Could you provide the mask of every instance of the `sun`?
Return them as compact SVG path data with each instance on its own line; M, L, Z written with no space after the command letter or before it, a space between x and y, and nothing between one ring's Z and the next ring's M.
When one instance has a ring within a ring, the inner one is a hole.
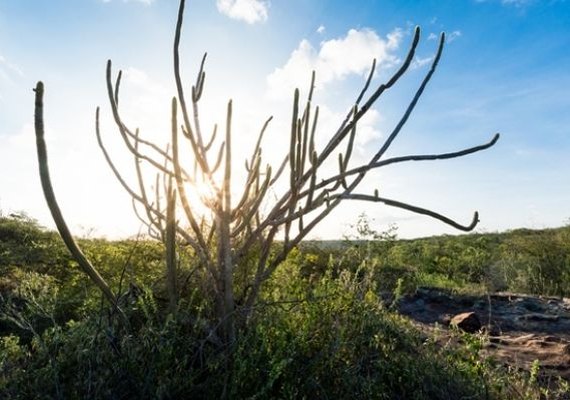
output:
M200 220L211 221L214 217L214 204L216 200L216 195L211 183L202 179L200 179L195 182L186 184L184 189L188 204L195 218L200 221Z

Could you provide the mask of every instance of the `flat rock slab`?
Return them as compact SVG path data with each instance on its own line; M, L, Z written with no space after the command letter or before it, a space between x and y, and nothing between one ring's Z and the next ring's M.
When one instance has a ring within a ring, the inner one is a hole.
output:
M482 354L492 357L504 364L529 371L536 359L540 362L541 373L549 383L559 377L570 381L570 299L562 298L540 297L509 293L498 293L480 296L454 294L450 291L432 288L419 288L415 293L399 299L396 305L399 312L417 322L419 327L425 331L430 332L443 326L455 325L468 332L478 332L481 327L488 333L488 342ZM473 322L475 317L480 321L480 327L476 329L477 324ZM470 325L465 330L460 324ZM466 324L470 319L473 324Z
M419 288L414 294L405 296L398 301L397 308L399 312L419 322L431 324L436 322L447 326L453 316L468 312L475 312L482 325L488 327L492 333L499 334L511 332L528 332L550 334L565 334L570 333L570 299L539 297L508 293L496 293L488 296L454 295L448 290L429 288Z
M570 381L570 342L569 338L558 337L539 334L531 334L523 335L509 334L507 335L490 337L484 352L485 355L491 356L505 364L512 365L527 370L531 369L533 362L538 360L543 373L553 376L559 376Z

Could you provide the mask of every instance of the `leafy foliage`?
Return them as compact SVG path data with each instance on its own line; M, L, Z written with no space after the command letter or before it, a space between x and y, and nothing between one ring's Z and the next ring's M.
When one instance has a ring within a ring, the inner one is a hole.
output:
M521 285L508 281L510 262L498 263L499 257L506 257L512 243L517 244L517 262L530 264L539 258L538 245L562 253L568 244L568 228L533 232L521 231L499 234L432 238L414 241L399 241L384 234L379 241L355 240L327 246L308 243L293 251L264 287L250 324L239 334L231 359L218 339L212 337L210 307L198 289L184 291L178 314L166 314L162 248L157 242L84 240L82 246L97 263L116 291L121 287L121 305L127 316L126 322L101 307L101 293L80 283L80 273L71 261L62 257L62 266L49 262L60 240L32 222L5 220L0 229L5 229L7 238L33 238L45 250L31 264L2 264L0 364L0 397L10 399L47 398L255 398L369 398L373 399L526 398L564 399L564 381L559 393L545 393L534 378L499 366L479 356L482 338L457 333L460 347L447 347L417 331L409 321L385 308L380 293L384 288L403 293L428 280L447 284L484 285L486 266L481 264L483 259L505 274L506 284ZM12 260L22 259L26 247L8 239L1 246L10 247ZM559 268L542 269L541 273L567 270L568 263ZM530 270L520 267L514 276L522 277ZM200 280L190 269L186 278ZM560 260L550 253L551 260Z
M399 278L405 282L408 289L413 291L418 286L432 286L452 289L456 291L482 292L509 291L540 295L570 296L570 225L554 229L534 230L522 229L501 233L473 234L454 236L442 236L411 240L395 240L393 227L384 233L375 231L370 220L364 214L352 228L358 233L349 240L333 248L338 269L351 268L364 262L373 270L381 289L390 291L394 290Z

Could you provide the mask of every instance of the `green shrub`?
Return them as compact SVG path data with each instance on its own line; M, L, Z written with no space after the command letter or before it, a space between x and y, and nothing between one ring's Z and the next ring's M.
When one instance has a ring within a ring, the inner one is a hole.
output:
M502 252L501 265L505 272L507 281L513 290L533 294L564 296L570 295L570 226L556 230L534 231L521 230L516 232L501 245Z
M310 284L289 264L273 278L254 317L255 321L240 335L231 354L217 343L205 318L201 318L199 303L185 303L177 315L166 317L156 299L148 289L142 291L126 312L130 321L111 320L98 316L49 328L26 346L13 337L2 338L0 348L0 397L8 399L52 398L213 398L291 399L350 398L397 399L506 398L513 382L489 363L480 362L476 349L461 351L440 347L417 331L407 320L386 310L376 296L371 276L344 272L334 279L329 273Z
M193 283L183 290L178 312L167 315L162 272L162 245L145 241L83 240L82 245L117 292L124 293L120 299L127 321L102 309L98 292L82 278L73 263L59 257L56 265L46 258L52 253L39 253L31 265L20 254L30 243L21 238L41 237L43 231L31 227L29 236L14 233L10 256L23 264L2 265L0 324L10 320L14 323L0 334L0 399L64 398L77 399L119 398L212 398L293 399L348 398L395 399L495 399L512 398L535 399L564 399L564 381L559 392L542 393L535 379L497 365L479 356L484 337L457 334L458 346L446 346L416 330L409 321L384 308L379 291L386 290L398 295L413 291L417 285L447 287L456 290L482 291L492 274L514 287L567 291L562 282L555 286L544 284L550 278L566 276L568 268L568 230L511 233L499 240L497 235L432 238L415 241L391 241L346 243L330 251L306 246L292 252L263 289L260 302L232 348L225 348L213 333L212 316L204 313L213 308L201 291L201 276L192 272L193 254L181 252L181 275ZM18 232L25 232L27 221L10 225ZM510 263L496 262L499 255ZM529 268L541 264L542 269Z

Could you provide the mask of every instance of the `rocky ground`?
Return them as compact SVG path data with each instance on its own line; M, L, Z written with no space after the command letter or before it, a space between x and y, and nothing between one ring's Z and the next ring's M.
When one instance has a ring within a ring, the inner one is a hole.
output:
M536 359L540 364L541 378L546 381L554 381L560 376L570 382L570 299L539 297L508 293L497 293L486 296L478 296L458 295L444 290L428 288L420 288L412 295L405 296L397 301L399 312L415 321L425 330L433 330L436 325L446 328L457 323L468 331L475 331L485 334L487 338L484 354L494 357L499 362L529 371Z

